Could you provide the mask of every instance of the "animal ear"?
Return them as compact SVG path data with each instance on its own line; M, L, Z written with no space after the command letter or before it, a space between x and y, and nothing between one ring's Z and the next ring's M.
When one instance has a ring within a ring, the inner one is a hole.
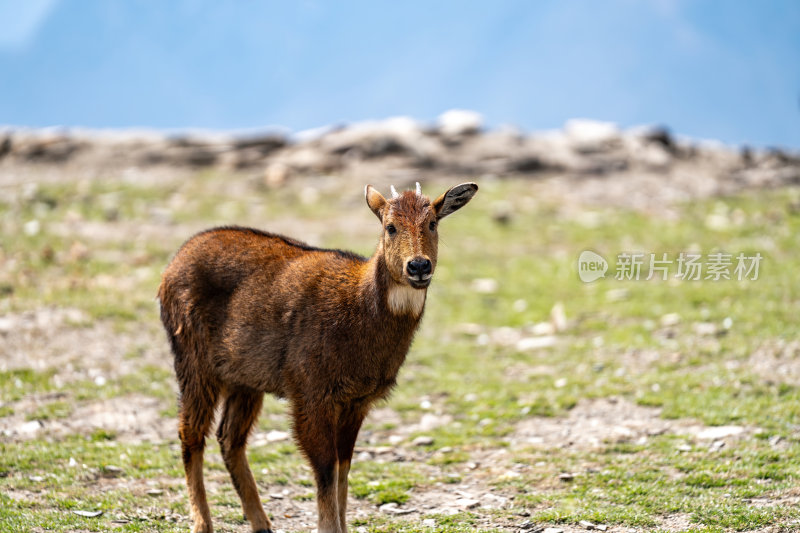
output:
M369 207L378 218L382 220L383 209L387 203L386 199L376 189L370 185L365 186L365 195L366 201Z
M433 209L435 210L437 218L441 219L456 211L468 203L478 190L478 185L471 182L455 185L436 199L432 204Z

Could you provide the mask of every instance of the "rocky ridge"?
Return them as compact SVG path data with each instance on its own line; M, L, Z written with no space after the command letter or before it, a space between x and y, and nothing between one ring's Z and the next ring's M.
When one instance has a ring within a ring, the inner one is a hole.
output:
M272 131L227 134L207 132L166 133L129 130L108 131L56 128L44 129L0 128L0 170L32 166L73 166L103 170L165 166L190 169L209 168L231 171L260 172L267 185L279 185L291 177L351 173L361 170L389 169L396 173L404 171L429 175L505 176L570 175L575 177L633 173L655 176L669 175L678 170L696 172L737 189L800 183L800 152L772 149L733 148L714 142L689 140L672 135L665 127L651 126L623 130L613 123L578 119L568 121L561 130L527 133L511 128L486 129L479 113L455 109L440 116L435 124L424 124L404 116L292 134Z

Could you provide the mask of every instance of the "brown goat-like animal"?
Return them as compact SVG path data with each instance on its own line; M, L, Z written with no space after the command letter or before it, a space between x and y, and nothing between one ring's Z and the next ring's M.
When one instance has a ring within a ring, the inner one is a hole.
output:
M367 203L384 227L374 255L368 259L344 251L315 248L286 237L241 227L216 228L196 235L184 244L164 272L158 294L162 320L171 344L180 392L179 431L195 532L213 531L203 480L203 451L218 403L224 399L217 435L221 452L253 531L271 532L271 524L262 507L245 452L247 438L259 414L265 392L289 399L295 439L313 468L317 487L319 533L345 533L346 527L347 480L356 436L372 402L387 396L393 386L423 312L428 287L437 262L438 221L465 205L479 188L474 182L454 186L432 202L419 191L396 194L388 200L368 184L365 191Z

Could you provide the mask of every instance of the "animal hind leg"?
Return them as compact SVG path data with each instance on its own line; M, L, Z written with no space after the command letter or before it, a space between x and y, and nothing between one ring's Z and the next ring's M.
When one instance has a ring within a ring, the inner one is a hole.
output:
M239 388L230 393L225 402L222 416L217 433L222 455L242 504L244 514L250 522L252 530L256 532L271 533L271 523L263 509L255 481L249 466L246 454L246 443L251 429L258 417L263 401L263 392L243 388Z
M186 477L192 515L194 523L193 533L212 533L213 529L203 481L203 459L205 443L205 439L214 417L214 411L217 401L217 391L212 388L182 387L179 417L179 433L182 449L182 456Z

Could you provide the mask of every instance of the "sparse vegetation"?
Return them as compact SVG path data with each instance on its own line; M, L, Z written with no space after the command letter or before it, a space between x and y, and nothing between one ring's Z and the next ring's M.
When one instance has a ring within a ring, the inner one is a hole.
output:
M392 399L366 424L357 447L351 487L353 527L372 532L517 531L523 523L581 529L580 521L608 525L611 531L790 531L800 527L797 486L800 475L800 368L797 337L800 212L800 189L783 188L690 202L654 212L586 205L569 207L550 197L539 197L531 180L479 180L482 189L465 213L443 222L439 266L430 291L426 314ZM271 191L243 178L233 188L225 174L205 172L191 179L133 186L113 176L101 182L66 182L22 189L0 200L0 311L3 315L0 388L0 531L184 531L188 526L187 500L174 425L175 391L169 353L158 322L155 292L161 270L181 242L195 231L221 222L255 225L325 245L347 247L368 255L378 230L356 184L321 190L312 202L300 200L302 190L316 183L300 180ZM757 281L616 281L612 275L587 285L578 280L575 264L580 251L591 248L611 261L620 252L759 252L764 256ZM282 401L267 399L249 457L262 494L278 530L313 530L311 474L289 440L264 437L271 430L289 431ZM218 531L247 530L232 486L213 442L206 460L210 499ZM155 433L144 437L126 429L82 423L88 408L152 398ZM585 413L604 410L608 425L592 429L596 443L560 431L579 408ZM653 415L636 427L625 425L623 406ZM534 325L548 322L560 302L566 321L552 331ZM408 515L380 512L378 506L389 503L417 511ZM739 428L716 438L700 437L702 431L719 426ZM466 494L480 503L463 509L455 502ZM492 216L500 205L511 214L507 221ZM433 437L433 445L411 444L420 435ZM95 518L76 515L76 510L104 512ZM476 288L475 279L492 279L496 283ZM520 339L552 337L538 345Z

